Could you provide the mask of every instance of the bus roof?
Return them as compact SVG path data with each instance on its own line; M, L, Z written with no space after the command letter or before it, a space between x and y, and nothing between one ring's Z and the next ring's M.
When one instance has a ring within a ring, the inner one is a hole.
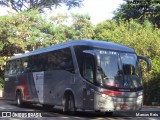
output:
M110 50L117 51L126 52L135 53L134 49L131 48L123 45L111 42L102 41L98 40L73 40L71 41L70 41L59 44L52 46L51 46L44 48L38 49L30 52L24 53L24 54L11 57L9 60L11 60L15 59L29 56L38 54L47 52L60 49L71 46L84 45L91 46L96 48L100 48Z

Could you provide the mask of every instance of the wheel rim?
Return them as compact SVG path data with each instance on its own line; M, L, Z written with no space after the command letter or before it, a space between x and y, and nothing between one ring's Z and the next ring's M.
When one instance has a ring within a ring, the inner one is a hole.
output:
M68 109L70 112L74 112L74 101L72 96L70 94L68 102Z
M20 105L20 97L18 96L17 100L17 104Z
M19 93L17 96L17 105L20 106L21 104L21 97Z
M72 111L73 111L74 107L73 109L74 105L73 107L74 102L73 104L73 99L71 95L69 98L69 110Z
M63 110L65 112L74 112L75 111L74 106L74 101L72 96L70 95L67 97L66 97Z

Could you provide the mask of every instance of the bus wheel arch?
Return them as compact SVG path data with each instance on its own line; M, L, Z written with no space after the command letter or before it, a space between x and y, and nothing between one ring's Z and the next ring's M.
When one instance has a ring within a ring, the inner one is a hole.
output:
M62 102L63 108L63 112L71 114L74 114L76 110L75 103L75 98L73 92L70 90L66 90L64 94Z

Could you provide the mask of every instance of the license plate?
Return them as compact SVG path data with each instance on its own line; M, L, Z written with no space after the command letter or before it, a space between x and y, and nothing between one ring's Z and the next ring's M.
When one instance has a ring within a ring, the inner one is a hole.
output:
M129 107L128 104L120 104L120 108L128 108Z

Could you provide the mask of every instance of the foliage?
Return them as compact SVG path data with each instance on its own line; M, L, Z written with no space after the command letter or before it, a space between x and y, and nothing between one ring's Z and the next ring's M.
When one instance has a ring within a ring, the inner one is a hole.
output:
M3 88L4 82L3 78L0 77L0 90Z
M115 20L113 21L105 21L97 25L95 31L95 38L101 40L110 41L118 43L129 46L133 48L134 48L138 55L140 55L147 56L150 60L151 58L152 67L152 71L148 74L144 72L143 77L145 88L145 104L150 103L153 97L160 98L160 96L159 95L158 97L156 93L159 92L154 90L159 89L160 89L160 80L159 82L160 76L160 30L156 28L154 28L153 24L148 21L145 21L142 25L133 20L130 20L130 22L120 20L118 24Z
M9 57L15 54L22 53L29 50L29 51L32 50L42 47L42 41L44 46L44 43L45 45L47 41L51 41L50 43L55 42L50 40L54 37L51 35L47 34L39 29L40 27L46 23L46 21L42 18L37 10L35 10L33 11L20 13L16 15L1 16L0 19L0 61L0 77L1 79L0 84L4 83L3 82L3 77L5 62Z
M134 19L138 19L142 24L147 18L151 23L152 21L153 25L158 25L156 26L160 27L160 21L159 23L160 15L160 1L154 0L123 0L127 2L123 4L122 4L119 9L118 8L116 12L115 13L115 19L120 20L118 19L130 20L131 18Z
M61 4L66 4L64 5L68 6L69 9L73 7L80 7L82 5L82 1L84 0L0 0L0 5L2 6L9 7L16 11L16 12L20 12L28 10L38 9L42 11L43 11L44 8L47 8L52 9L53 5L55 7L63 5Z
M0 41L1 45L0 48L0 52L1 56L6 56L15 54L23 52L29 47L35 47L39 42L42 38L40 37L42 36L36 26L39 26L41 18L37 15L38 13L38 11L33 11L29 13L27 12L26 12L15 15L5 16L0 17Z
M72 14L68 15L58 14L57 16L53 16L49 19L51 20L54 25L55 23L56 28L55 35L63 37L57 40L63 40L61 39L68 41L68 40L79 39L92 39L92 38L94 35L94 28L91 22L90 23L90 19L89 15L85 14L84 15L78 14Z
M70 15L62 15L58 14L57 16L52 16L49 20L46 16L46 19L40 14L38 10L34 10L32 11L23 12L16 15L2 16L0 18L0 56L1 54L0 61L0 68L2 69L7 58L12 55L20 53L24 53L25 51L29 51L44 47L49 46L63 42L73 39L82 39L86 38L87 39L91 39L93 35L94 31L93 32L93 27L90 21L90 17L87 15L78 15L74 14ZM67 24L70 18L74 21L68 25Z

